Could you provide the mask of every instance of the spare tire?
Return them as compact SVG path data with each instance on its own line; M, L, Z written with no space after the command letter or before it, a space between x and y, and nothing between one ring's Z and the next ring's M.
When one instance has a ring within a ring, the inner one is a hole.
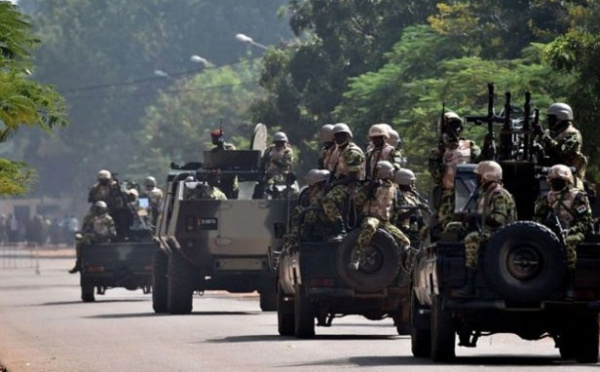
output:
M515 303L534 303L546 299L549 294L560 288L563 284L566 265L564 248L555 233L548 228L538 223L530 221L520 221L508 225L493 234L481 254L481 267L488 286L506 300Z
M369 259L366 263L362 263L358 271L349 267L352 252L356 245L361 230L358 228L351 231L345 238L339 246L337 262L338 272L343 281L351 288L359 292L376 292L381 290L388 286L397 276L400 268L401 256L400 250L393 237L382 229L377 229L368 247L367 246Z

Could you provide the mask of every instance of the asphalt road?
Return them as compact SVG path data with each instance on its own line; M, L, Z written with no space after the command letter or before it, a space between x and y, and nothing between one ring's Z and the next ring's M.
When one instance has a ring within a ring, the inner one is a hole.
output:
M377 371L396 370L403 367L415 371L515 370L526 371L598 370L599 365L578 365L571 362L562 362L551 340L528 342L509 335L497 335L481 339L476 349L457 348L457 361L450 365L433 364L430 360L413 358L410 351L410 338L396 335L391 320L375 322L359 317L336 318L331 328L317 328L317 337L311 341L277 336L276 313L264 313L259 310L258 299L255 295L233 295L217 292L195 297L193 314L182 316L156 315L152 312L151 296L138 291L119 289L109 290L94 303L80 303L79 276L66 274L73 259L42 258L38 268L31 262L0 266L0 362L12 372L27 371L251 371L277 370L296 371L326 371L361 368ZM0 262L7 260L0 256Z

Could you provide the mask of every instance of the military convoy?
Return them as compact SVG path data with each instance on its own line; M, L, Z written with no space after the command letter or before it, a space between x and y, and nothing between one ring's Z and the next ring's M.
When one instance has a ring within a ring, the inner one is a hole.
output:
M480 251L474 296L467 298L458 295L457 291L466 281L464 236L454 232L441 232L431 229L416 258L412 277L411 300L411 338L413 355L417 357L430 357L435 361L449 361L455 357L456 335L460 346L475 347L479 337L499 333L513 333L526 340L536 340L551 336L562 358L584 363L596 363L598 359L598 313L600 309L600 236L591 233L577 248L577 264L570 294L566 294L565 274L566 270L565 247L560 232L533 221L534 201L549 190L545 177L547 170L528 148L524 151L517 141L530 133L529 121L527 117L517 123L510 120L496 120L505 124L502 131L499 161L504 173L504 185L515 197L519 220L500 228ZM476 178L473 164L458 165L455 181L455 215L459 218L469 211L476 210L475 200Z

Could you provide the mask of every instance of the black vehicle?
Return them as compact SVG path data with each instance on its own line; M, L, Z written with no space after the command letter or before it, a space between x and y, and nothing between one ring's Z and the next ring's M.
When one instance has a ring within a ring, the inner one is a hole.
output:
M222 290L237 293L258 291L260 295L260 308L265 311L274 311L276 307L275 286L275 273L269 264L269 248L276 249L282 244L290 212L294 205L290 199L262 199L254 200L250 198L256 182L261 176L258 167L261 150L233 150L215 152L205 151L204 163L189 163L181 167L173 166L167 179L168 185L162 214L159 218L155 237L158 243L154 258L153 307L156 313L186 314L192 311L193 291ZM215 172L238 177L240 188L239 199L214 200L189 198L185 195L201 186L207 177Z
M481 248L477 271L475 296L471 298L457 297L454 291L463 286L466 280L464 236L452 233L438 233L432 227L428 241L423 243L415 261L411 295L411 335L413 355L417 357L431 357L436 361L448 361L455 357L456 335L459 339L459 346L475 347L479 337L499 333L513 333L526 340L536 340L547 337L553 338L562 358L584 363L596 363L598 359L598 314L600 307L600 240L598 235L592 234L577 248L577 260L572 297L566 297L565 273L566 269L565 248L555 231L532 220L535 199L546 193L545 168L541 167L533 154L520 150L518 144L505 142L517 139L509 126L504 126L501 149L513 148L501 155L498 162L503 167L504 184L514 197L517 205L519 221L507 225L493 234L487 244ZM457 215L476 210L474 193L476 186L475 164L458 165L455 181L455 198ZM527 122L523 130L528 133Z
M410 275L402 267L403 253L390 234L378 228L367 249L368 260L357 270L349 267L351 253L356 243L359 233L359 228L350 231L341 243L328 243L326 238L322 241L312 241L300 238L298 242L286 246L277 259L278 280L277 284L278 322L278 333L283 336L293 335L300 338L309 338L315 336L315 318L318 326L331 326L334 318L354 314L361 315L370 320L379 320L389 317L393 318L399 334L408 334L409 298Z
M95 302L95 292L104 296L106 289L119 287L131 290L142 289L145 294L150 293L152 284L152 267L155 245L149 232L146 239L135 241L110 242L85 245L81 247L81 268L80 273L81 297L84 302Z

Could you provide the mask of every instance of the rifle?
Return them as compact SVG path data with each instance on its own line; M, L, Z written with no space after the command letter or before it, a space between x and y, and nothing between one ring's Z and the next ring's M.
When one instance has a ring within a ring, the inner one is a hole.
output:
M495 160L497 156L497 151L495 141L493 125L495 123L504 123L503 118L495 115L494 108L494 87L493 83L487 83L488 93L488 111L486 116L466 116L465 118L467 122L475 122L476 125L480 125L484 122L487 122L488 130L487 138L491 141L490 145L486 147L486 153L485 158L489 160Z
M525 93L524 116L523 130L524 134L524 147L523 160L531 160L530 158L532 142L531 143L532 137L530 133L530 122L531 108L530 103L531 95L530 91Z
M545 225L556 234L560 241L563 246L565 245L565 232L556 213L556 212L553 208L548 214Z
M510 116L512 110L511 105L511 93L506 91L505 96L504 114L503 123L503 127L501 137L501 143L503 151L503 159L512 159L513 146L512 133L512 124Z

